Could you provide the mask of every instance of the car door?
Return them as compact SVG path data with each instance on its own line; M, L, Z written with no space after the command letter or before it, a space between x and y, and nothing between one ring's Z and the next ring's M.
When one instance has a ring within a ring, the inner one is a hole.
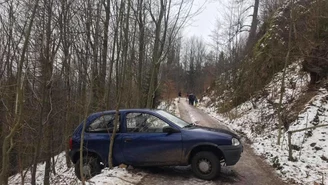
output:
M109 151L110 139L114 128L115 114L116 113L113 113L109 114L99 115L86 129L84 139L85 137L85 146L88 151L90 151L98 153L102 157L103 161L103 162L107 163L108 155ZM115 143L113 151L113 162L117 164L121 163L123 159L122 154L122 150L120 146L119 148L121 141L122 143L122 137L120 131L120 124L119 124L116 131L117 133L115 139Z
M134 112L126 113L126 132L123 136L123 154L125 159L128 164L137 165L172 165L177 164L181 161L182 151L182 138L180 130L176 133L164 133L163 130L164 127L170 127L170 125L158 117L153 114L149 113Z

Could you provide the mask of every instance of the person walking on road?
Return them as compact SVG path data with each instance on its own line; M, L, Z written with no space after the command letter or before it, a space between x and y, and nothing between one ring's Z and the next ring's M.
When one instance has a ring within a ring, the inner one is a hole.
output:
M195 100L194 101L195 107L197 107L198 101L197 97L195 95Z
M188 97L189 99L189 104L193 106L195 102L195 96L192 92L191 95L190 93Z
M180 101L181 95L181 91L179 91L178 96L178 104Z

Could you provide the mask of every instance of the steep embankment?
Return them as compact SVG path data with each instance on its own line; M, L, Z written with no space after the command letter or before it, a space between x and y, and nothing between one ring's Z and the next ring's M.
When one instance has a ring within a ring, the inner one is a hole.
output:
M276 73L280 71L285 67L297 61L301 61L303 70L307 71L311 76L311 83L314 84L328 75L328 61L327 63L328 53L327 44L328 38L328 1L320 0L316 1L310 0L290 0L280 7L272 17L264 21L258 33L258 40L253 47L241 61L237 64L238 70L232 70L217 79L216 86L211 88L216 90L217 97L224 93L219 99L224 101L219 105L220 112L224 112L246 101L265 87L272 79ZM233 78L226 81L226 76Z
M277 171L283 179L302 184L310 184L317 183L328 184L328 127L312 128L299 132L293 133L291 139L292 157L289 161L288 132L320 125L328 124L328 94L327 90L328 60L328 1L322 0L315 1L311 0L286 1L271 19L267 20L262 26L261 31L262 35L247 58L241 66L235 81L237 85L233 86L229 89L214 91L204 99L203 104L205 110L237 131L246 135L252 143L254 151L265 158ZM282 95L281 107L284 130L281 140L281 144L277 146L278 134L278 113L281 91ZM284 65L287 65L284 86L282 89ZM217 110L226 113L217 115Z
M236 131L245 135L252 143L252 147L257 154L262 156L275 168L277 172L284 180L302 184L313 184L314 182L328 184L327 177L328 179L328 146L327 142L328 136L328 127L315 128L299 132L293 134L291 140L293 161L288 160L288 149L287 132L283 133L281 145L277 145L278 133L278 122L277 113L281 90L282 72L278 72L274 77L270 83L258 94L247 101L224 114L219 114L215 111L217 106L217 102L211 103L211 98L204 97L202 104L205 111L223 122ZM328 94L327 89L321 88L316 91L309 91L308 86L310 79L309 75L301 71L301 64L299 62L289 65L286 71L286 84L283 95L282 104L284 115L283 119L285 128L291 131L311 127L317 125L327 124L328 120ZM305 105L301 103L306 101Z

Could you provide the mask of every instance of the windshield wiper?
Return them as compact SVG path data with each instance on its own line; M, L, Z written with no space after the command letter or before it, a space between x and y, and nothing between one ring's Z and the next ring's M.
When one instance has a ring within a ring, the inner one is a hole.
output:
M194 127L196 125L193 123L189 123L189 124L183 127L183 128L187 128Z

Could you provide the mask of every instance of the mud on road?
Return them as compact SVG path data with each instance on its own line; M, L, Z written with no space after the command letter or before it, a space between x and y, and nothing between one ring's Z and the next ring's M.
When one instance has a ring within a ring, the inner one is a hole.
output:
M207 181L199 179L193 176L190 166L184 167L167 167L143 169L148 174L137 184L144 185L187 185L191 184L200 185L226 185L230 184L239 185L286 185L277 175L272 167L268 165L265 161L258 156L257 157L247 143L244 143L244 149L240 161L235 166L229 167L223 166L221 169L221 173L219 177L212 181ZM191 118L198 120L197 124L210 127L226 127L207 114L200 110L190 105L186 101L180 100L179 105L180 116L187 121L192 122Z

